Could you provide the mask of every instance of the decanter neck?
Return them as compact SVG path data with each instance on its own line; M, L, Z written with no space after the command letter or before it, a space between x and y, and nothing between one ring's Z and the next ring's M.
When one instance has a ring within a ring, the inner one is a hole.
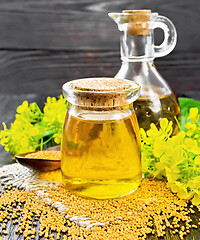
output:
M127 35L126 32L121 32L120 44L121 46L121 58L123 62L138 62L149 61L153 61L154 57L154 46L153 31L149 31L149 34L147 35Z
M150 73L151 75L152 71L153 71L155 75L157 71L155 67L152 59L144 58L143 59L135 61L131 59L132 60L127 59L129 60L122 61L122 64L120 69L115 77L121 79L119 78L123 78L133 80L138 83L141 84L141 75L143 79L149 78L148 77Z

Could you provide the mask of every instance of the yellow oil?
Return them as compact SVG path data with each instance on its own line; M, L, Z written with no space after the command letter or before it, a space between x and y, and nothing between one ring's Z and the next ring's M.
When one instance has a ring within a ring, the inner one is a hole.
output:
M170 121L174 122L173 123L173 134L176 134L179 130L179 128L176 119L180 121L181 114L180 112L180 108L177 101L176 97L173 93L171 94L160 97L152 99L144 98L141 97L136 100L133 104L138 120L139 126L145 130L145 131L149 129L150 128L150 124L153 123L157 126L159 127L159 122L160 124L161 119L166 118Z
M119 113L112 115L115 116L112 120L107 120L108 116L97 116L95 120L92 120L93 114L90 120L86 119L80 115L75 117L68 112L66 118L63 133L61 169L63 176L63 182L69 190L81 196L99 199L106 199L119 197L130 193L139 186L141 179L140 141L139 136L139 129L135 113L133 112L127 116L121 118Z

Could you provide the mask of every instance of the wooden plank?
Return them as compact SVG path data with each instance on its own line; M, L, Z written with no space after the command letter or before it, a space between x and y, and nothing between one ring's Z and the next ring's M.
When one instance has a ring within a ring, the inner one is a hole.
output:
M115 76L119 69L121 64L119 53L119 51L46 51L39 50L35 51L0 51L0 94L6 93L15 94L28 94L35 93L46 96L56 96L61 94L62 85L66 82L70 80L79 78L104 76L111 77ZM164 58L157 59L156 64L157 68L167 81L178 94L188 91L200 91L200 67L199 69L200 61L199 52L193 53L178 52L178 54L171 54Z
M0 65L0 85L1 83L0 92L3 93L7 92L16 94L27 93L33 93L53 95L60 94L62 85L69 80L82 77L97 76L113 76L117 70L111 59L112 59L113 52L108 53L84 52L81 53L77 52L66 52L30 51L23 52L19 51L1 51L0 54L2 61ZM119 61L118 66L119 68Z
M75 49L118 49L119 37L117 26L107 15L108 12L119 12L123 9L151 8L152 10L168 17L173 21L177 28L179 38L178 41L177 50L192 50L199 49L199 35L197 31L200 18L199 12L200 4L198 0L188 1L184 0L179 2L172 0L166 0L162 1L158 0L145 0L141 1L131 0L109 0L78 0L74 1L68 0L61 1L53 0L42 0L38 1L30 0L11 0L13 1L0 0L0 30L1 34L0 43L0 48L30 49L60 49L64 50Z

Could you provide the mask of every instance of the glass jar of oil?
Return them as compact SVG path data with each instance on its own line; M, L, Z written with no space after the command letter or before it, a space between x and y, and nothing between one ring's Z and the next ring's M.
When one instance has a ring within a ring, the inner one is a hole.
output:
M131 193L139 186L141 179L140 139L137 119L132 104L138 97L140 89L139 85L128 80L122 80L110 78L90 78L71 81L63 85L63 94L69 102L69 106L63 130L63 136L61 148L62 150L61 169L65 186L72 192L84 197L100 199L106 199L119 197Z
M109 15L117 24L121 34L120 40L122 65L115 78L126 79L139 83L141 87L140 96L134 103L134 108L140 127L147 131L150 127L151 123L153 123L159 127L161 119L166 118L173 123L173 134L177 133L179 129L177 122L180 120L180 108L176 96L171 89L166 81L158 72L154 64L154 58L164 56L170 53L175 47L177 40L177 35L175 27L169 19L156 13L152 13L151 10L146 9L144 10L125 10L121 13L109 13ZM158 46L154 44L154 30L157 28L163 29L164 35L164 40L161 45Z

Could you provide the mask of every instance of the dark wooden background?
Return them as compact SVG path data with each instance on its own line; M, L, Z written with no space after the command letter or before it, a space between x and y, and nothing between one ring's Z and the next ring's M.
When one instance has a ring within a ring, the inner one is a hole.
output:
M107 12L118 11L125 9L136 9L149 8L153 11L170 18L176 26L178 34L178 42L176 48L169 56L155 60L159 70L173 88L180 94L188 90L192 92L196 91L200 91L200 32L199 28L200 20L200 0L194 0L98 0L0 0L0 94L20 94L37 93L45 96L50 95L58 95L61 91L62 84L69 80L82 77L97 76L114 76L117 72L120 65L119 50L119 33L117 29L117 25L107 16Z

